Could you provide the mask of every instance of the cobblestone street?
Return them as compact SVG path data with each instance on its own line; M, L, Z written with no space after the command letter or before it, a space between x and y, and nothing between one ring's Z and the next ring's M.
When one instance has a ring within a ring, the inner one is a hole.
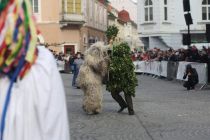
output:
M112 99L110 93L106 92L104 87L103 113L96 115L86 115L81 108L83 93L80 89L74 89L71 85L72 74L62 74L63 79L67 95L67 100L69 116L70 126L71 140L210 140L210 94L209 89L190 91L186 91L182 86L182 82L169 81L162 79L155 79L150 76L138 75L139 85L136 92L136 96L133 100L134 102L134 107L136 115L132 116L128 116L127 110L120 114L116 112L119 108L118 104Z

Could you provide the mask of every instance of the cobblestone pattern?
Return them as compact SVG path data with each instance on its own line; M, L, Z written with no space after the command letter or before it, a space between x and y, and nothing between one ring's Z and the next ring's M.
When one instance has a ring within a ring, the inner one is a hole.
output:
M111 97L109 93L104 90L103 112L98 115L86 115L81 108L83 94L81 90L70 87L71 83L72 75L62 74L63 79L67 95L67 101L69 116L70 126L71 140L210 140L210 90L208 89L203 90L187 91L182 87L182 83L167 81L163 79L155 79L149 76L138 75L139 83L136 93L136 98L134 98L134 107L137 115L129 116L127 110L120 114L115 112L120 108Z

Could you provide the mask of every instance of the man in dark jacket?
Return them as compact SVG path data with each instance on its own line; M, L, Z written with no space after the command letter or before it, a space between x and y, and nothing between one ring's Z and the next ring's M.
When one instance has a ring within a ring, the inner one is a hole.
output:
M197 72L195 68L191 68L193 67L189 64L186 66L186 70L184 75L183 78L184 79L186 79L188 76L188 79L184 84L183 86L187 88L187 90L189 90L194 89L196 84L199 82L198 77L198 76Z

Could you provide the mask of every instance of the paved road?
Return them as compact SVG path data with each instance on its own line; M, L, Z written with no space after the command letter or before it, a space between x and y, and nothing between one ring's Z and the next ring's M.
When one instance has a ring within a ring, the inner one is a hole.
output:
M137 114L133 116L127 115L127 110L120 114L116 112L119 108L115 101L114 102L109 93L104 90L103 112L98 115L86 115L81 108L83 94L81 90L75 89L70 86L72 75L68 74L62 74L67 95L67 100L70 124L71 140L210 140L210 89L204 90L186 91L179 82L168 81L161 79L155 79L150 76L138 75L139 82L139 86L137 87L136 98L134 98L134 107Z

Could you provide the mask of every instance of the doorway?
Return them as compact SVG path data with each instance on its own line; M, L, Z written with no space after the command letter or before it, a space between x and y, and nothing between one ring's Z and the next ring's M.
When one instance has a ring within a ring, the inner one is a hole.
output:
M64 53L65 55L68 54L74 55L75 53L75 46L73 45L64 45Z

